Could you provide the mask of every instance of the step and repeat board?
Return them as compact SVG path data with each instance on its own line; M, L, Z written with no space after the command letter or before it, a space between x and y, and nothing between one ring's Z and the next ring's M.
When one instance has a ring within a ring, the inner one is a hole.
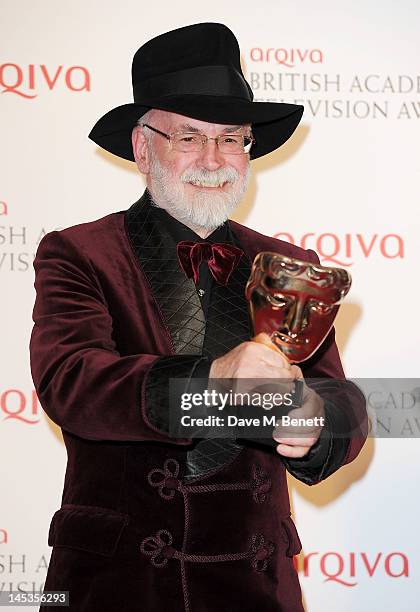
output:
M249 190L233 218L258 231L316 251L324 264L348 269L354 283L336 321L337 338L347 376L372 381L369 403L374 431L357 460L317 486L308 487L289 476L294 517L304 548L295 560L308 612L414 610L417 603L420 554L416 536L420 497L415 487L415 466L420 462L418 404L420 400L417 306L420 295L418 279L420 70L418 66L420 5L415 0L355 2L273 1L230 3L215 0L210 5L183 0L175 4L142 5L134 0L58 3L48 0L41 3L8 1L2 4L0 59L1 178L0 183L0 478L0 590L42 591L51 551L46 542L52 515L60 506L67 457L59 428L44 414L32 382L29 361L29 343L35 294L33 261L39 241L48 232L92 220L129 207L143 191L145 182L135 166L100 149L86 136L98 118L113 107L132 101L131 62L136 49L155 35L184 25L207 21L222 22L232 29L240 42L242 67L257 101L300 103L306 107L302 122L291 140L273 154L253 161ZM411 379L410 384L395 387L393 379Z

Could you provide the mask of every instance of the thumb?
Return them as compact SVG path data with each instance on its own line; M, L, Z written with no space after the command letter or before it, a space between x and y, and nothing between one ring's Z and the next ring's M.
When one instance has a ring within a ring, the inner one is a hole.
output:
M296 365L292 365L291 368L291 373L294 379L304 379L304 377L301 368Z

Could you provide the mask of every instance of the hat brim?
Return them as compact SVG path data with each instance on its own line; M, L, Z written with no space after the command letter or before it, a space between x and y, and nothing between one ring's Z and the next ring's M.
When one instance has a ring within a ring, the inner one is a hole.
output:
M99 119L89 134L89 138L106 150L127 160L134 161L131 140L131 133L139 118L152 108L164 110L211 123L230 124L252 123L252 131L256 141L251 149L250 158L255 159L267 154L278 148L288 140L300 122L303 112L303 106L294 104L263 102L252 102L238 98L202 95L185 95L179 96L170 96L163 98L142 100L136 103L127 104L114 108Z

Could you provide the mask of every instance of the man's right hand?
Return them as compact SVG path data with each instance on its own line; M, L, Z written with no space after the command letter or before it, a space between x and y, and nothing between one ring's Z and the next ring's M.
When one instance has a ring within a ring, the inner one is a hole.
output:
M302 376L300 369L296 366L290 364L286 357L279 351L269 347L269 337L267 336L268 343L264 344L259 342L251 341L245 342L239 345L221 357L214 360L210 369L209 378L217 379L228 378L234 379L239 378L253 379L256 378L275 379L280 378L292 380Z

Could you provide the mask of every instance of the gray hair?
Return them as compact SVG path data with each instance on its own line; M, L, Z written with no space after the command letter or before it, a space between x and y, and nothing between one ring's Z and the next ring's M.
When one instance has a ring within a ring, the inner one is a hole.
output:
M146 139L148 144L150 145L152 144L153 132L150 130L141 126L144 123L148 123L150 122L152 118L154 113L154 109L150 109L150 110L140 117L137 122L137 126L142 127L142 131Z

